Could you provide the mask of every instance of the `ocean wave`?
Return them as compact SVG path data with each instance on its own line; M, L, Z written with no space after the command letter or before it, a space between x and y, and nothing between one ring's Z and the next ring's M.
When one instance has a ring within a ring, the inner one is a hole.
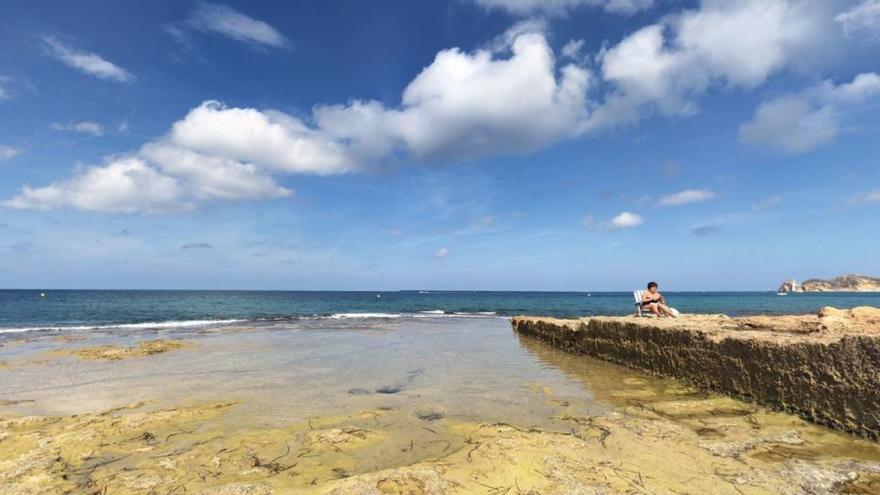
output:
M373 319L377 318L384 319L393 319L400 318L402 315L398 313L337 313L326 317L332 319Z
M428 310L406 315L417 318L441 318L445 317L460 318L482 318L499 317L498 313L493 311L477 312L455 312L440 310Z
M327 315L295 315L262 317L249 319L225 319L183 320L131 323L107 323L87 325L40 325L5 328L0 327L0 334L32 332L58 332L108 330L127 330L202 327L217 325L225 325L237 323L252 323L256 324L292 322L304 320L352 320L418 318L502 318L496 312L490 311L466 312L456 312L439 309L410 312L393 313L377 312L354 312L338 313Z
M388 319L411 318L442 318L446 317L461 318L476 318L499 317L497 313L492 311L476 312L456 312L437 309L433 310L425 310L414 312L390 313L372 313L366 312L338 313L331 315L314 317L312 318L325 319ZM310 317L297 317L303 319L307 319Z
M178 328L195 327L236 323L247 321L242 319L226 319L224 320L191 320L175 321L153 322L131 323L113 324L54 326L42 326L7 328L0 328L0 334L5 333L16 333L42 331L82 331L112 329L142 329L165 328Z

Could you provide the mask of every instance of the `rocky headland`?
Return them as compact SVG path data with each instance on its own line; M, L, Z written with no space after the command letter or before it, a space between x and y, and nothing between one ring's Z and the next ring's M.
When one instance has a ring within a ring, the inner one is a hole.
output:
M792 280L787 280L782 283L777 292L787 293L790 292L880 292L880 278L871 277L854 274L849 274L836 277L829 280L819 279L809 279L799 284Z

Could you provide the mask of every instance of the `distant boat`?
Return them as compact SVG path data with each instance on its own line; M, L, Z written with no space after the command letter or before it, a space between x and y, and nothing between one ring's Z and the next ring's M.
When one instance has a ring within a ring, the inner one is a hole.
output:
M789 293L783 292L777 292L776 296L787 296L788 294Z

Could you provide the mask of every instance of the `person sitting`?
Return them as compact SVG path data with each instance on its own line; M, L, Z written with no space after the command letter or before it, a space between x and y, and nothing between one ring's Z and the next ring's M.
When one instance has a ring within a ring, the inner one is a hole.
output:
M678 317L667 304L665 299L658 291L658 284L652 281L647 284L647 291L643 294L641 303L644 310L647 310L653 313L659 317Z

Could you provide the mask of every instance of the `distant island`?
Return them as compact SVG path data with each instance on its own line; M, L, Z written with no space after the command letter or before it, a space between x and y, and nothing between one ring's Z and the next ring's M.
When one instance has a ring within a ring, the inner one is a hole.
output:
M793 280L785 280L777 291L781 293L800 292L880 292L880 278L871 277L854 274L849 274L836 277L829 280L817 279L809 279L800 284Z

